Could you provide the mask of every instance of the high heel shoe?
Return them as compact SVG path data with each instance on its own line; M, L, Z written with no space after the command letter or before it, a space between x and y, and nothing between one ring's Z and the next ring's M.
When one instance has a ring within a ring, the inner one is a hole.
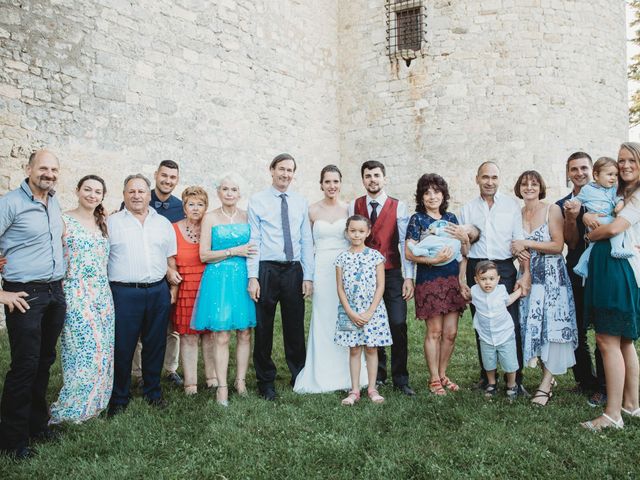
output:
M229 403L228 398L223 400L218 399L217 397L221 390L229 388L226 386L228 385L218 385L216 395L216 403L222 406L223 407L228 407Z
M246 383L244 378L236 378L235 382L234 383L235 389L238 395L242 397L246 397L248 394L247 388L246 387Z

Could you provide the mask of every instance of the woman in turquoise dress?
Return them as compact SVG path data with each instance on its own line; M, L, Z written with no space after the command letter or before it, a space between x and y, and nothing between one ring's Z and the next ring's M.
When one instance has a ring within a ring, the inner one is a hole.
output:
M105 214L102 203L106 190L104 181L99 176L89 175L82 178L77 185L78 207L63 215L66 228L63 239L64 255L67 268L63 284L67 308L61 340L61 356L63 379L63 387L56 402L51 407L51 425L65 421L79 423L96 416L107 407L111 395L113 380L114 320L114 307L107 276L107 264L109 253Z
M637 253L629 259L612 258L610 238L623 232L632 245L640 245L640 143L628 142L621 145L618 155L619 181L618 193L623 196L625 206L612 223L598 226L597 216L588 213L584 215L584 224L593 230L587 234L588 241L595 241L588 265L588 275L585 287L585 320L595 328L597 345L602 354L606 381L607 404L602 415L590 421L582 423L585 428L596 431L611 427L619 429L624 427L623 414L633 417L640 417L640 410L638 392L640 367L634 343L640 335L640 295L639 291L640 261Z
M231 175L226 175L218 182L217 193L222 206L207 214L202 222L200 246L200 259L207 264L203 274L192 320L192 328L196 330L207 330L215 332L215 345L214 362L219 384L216 393L216 399L219 405L228 406L228 394L227 375L229 359L229 344L232 330L237 332L235 389L239 395L247 394L245 378L248 367L251 348L251 330L256 324L255 305L247 292L248 278L246 258L257 253L256 247L249 243L250 231L246 211L241 210L236 206L240 196L239 182Z

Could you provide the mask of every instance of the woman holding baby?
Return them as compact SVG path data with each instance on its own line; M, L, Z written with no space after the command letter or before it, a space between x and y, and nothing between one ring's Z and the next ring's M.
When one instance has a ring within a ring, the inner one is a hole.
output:
M410 218L406 235L405 254L407 259L417 264L415 295L415 303L416 317L426 322L424 349L425 356L430 375L429 390L436 395L446 395L446 390L457 391L460 387L446 376L446 370L453 351L458 328L458 320L466 305L465 301L461 294L458 280L460 247L452 242L448 244L444 239L451 240L445 230L448 223L457 225L458 221L455 215L447 211L449 199L448 185L442 177L436 174L425 174L418 180L415 198L416 202L416 213ZM431 249L423 247L430 236L437 236L444 241L431 244ZM463 234L462 251L468 250L468 238Z

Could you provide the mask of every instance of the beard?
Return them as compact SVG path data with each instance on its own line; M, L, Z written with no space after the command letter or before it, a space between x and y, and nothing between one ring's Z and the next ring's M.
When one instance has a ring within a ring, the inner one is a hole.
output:
M38 177L34 183L39 189L47 191L53 189L56 183L57 179L56 177L50 177L43 175Z

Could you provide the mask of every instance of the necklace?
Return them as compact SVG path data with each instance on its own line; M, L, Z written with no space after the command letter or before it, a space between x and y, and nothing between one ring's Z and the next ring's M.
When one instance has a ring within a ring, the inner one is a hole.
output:
M185 228L186 236L190 239L192 243L199 243L200 235L200 226L192 228L190 228L188 223L185 222Z
M233 219L237 212L237 207L231 215L227 214L222 206L220 209L223 215L231 222L233 222Z

